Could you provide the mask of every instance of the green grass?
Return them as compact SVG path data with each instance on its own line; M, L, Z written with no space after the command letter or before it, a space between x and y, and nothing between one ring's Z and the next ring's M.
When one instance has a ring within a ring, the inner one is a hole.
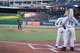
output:
M12 20L20 18L22 18L20 15L16 14L4 13L0 13L0 20L4 20L9 19L7 20Z
M7 30L17 30L17 28L2 28L2 27L0 28L0 40L41 40L41 41L56 40L56 33L57 33L57 30L56 29L53 29L53 28L57 28L52 26L41 26L39 27L39 26L36 27L36 26L34 26L32 27L32 26L24 26L24 28L23 28L24 30L38 30L35 32L34 31L31 32L9 32ZM80 40L80 30L76 31L76 37L77 37L77 41L79 41ZM49 28L52 28L53 30L50 29ZM47 30L46 28L48 28ZM16 26L13 26L16 27ZM37 32L37 31L39 31ZM8 26L8 25L7 25ZM9 26L10 26L10 25ZM26 27L26 28L25 27ZM62 40L62 39L61 40Z
M13 29L5 28L0 28L1 31L2 31L2 30L5 32L1 32L0 33L0 40L53 40L54 39L53 34L54 32L56 31L48 30L41 30L37 32L10 32L4 31L5 30L11 30ZM40 28L41 29L46 27L32 27L28 28L30 27L26 28L26 31L28 29L29 31L29 29L32 30L38 30L35 28ZM49 26L48 28L50 28ZM50 34L51 32L52 34ZM17 31L17 28L16 29ZM32 29L30 29L30 28L31 28ZM48 37L48 38L47 39L47 37Z
M8 15L2 16L0 14L0 20L11 19L17 19L21 17L17 16L11 15L12 16Z

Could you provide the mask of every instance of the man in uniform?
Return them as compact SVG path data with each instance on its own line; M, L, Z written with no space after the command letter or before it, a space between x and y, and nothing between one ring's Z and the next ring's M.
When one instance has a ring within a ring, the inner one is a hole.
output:
M22 30L22 25L21 27L22 22L21 19L19 19L17 20L18 24L18 30Z
M68 45L68 40L70 40L70 51L74 51L74 47L75 47L74 43L76 39L75 34L75 26L78 22L73 15L74 11L73 13L73 8L71 8L67 10L66 13L66 17L64 18L63 25L64 30L65 28L65 32L64 39L65 39L63 43L63 48L62 46L61 51L66 51L67 43Z
M59 18L58 19L55 24L56 24L56 25L58 28L56 41L56 45L55 43L56 49L59 45L59 43L61 35L62 35L64 41L64 32L65 30L62 26L64 17L61 17Z

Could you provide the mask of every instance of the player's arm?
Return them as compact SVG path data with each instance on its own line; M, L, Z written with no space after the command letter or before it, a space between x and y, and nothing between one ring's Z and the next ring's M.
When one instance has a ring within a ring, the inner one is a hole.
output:
M74 17L75 25L79 24L78 23L78 22Z
M56 26L58 26L59 20L59 18L55 23Z

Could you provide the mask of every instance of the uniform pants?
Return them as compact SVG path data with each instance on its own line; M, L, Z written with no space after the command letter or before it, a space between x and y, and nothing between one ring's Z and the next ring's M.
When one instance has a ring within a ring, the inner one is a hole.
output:
M60 38L62 34L63 40L64 40L64 31L65 31L63 27L60 28L59 27L57 33L56 44L54 45L58 46L59 44Z
M74 43L76 39L75 34L75 29L73 28L66 28L65 32L64 39L63 47L67 47L68 41L69 39L70 41L70 47L74 47Z

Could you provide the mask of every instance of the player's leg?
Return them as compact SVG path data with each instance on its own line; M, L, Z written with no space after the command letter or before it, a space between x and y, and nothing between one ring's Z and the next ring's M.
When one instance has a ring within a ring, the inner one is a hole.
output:
M20 24L20 30L22 30L22 26Z
M19 29L19 23L18 25L18 31Z
M61 51L66 51L66 49L69 37L70 34L69 29L66 29L65 31L63 43L63 48L62 46Z
M76 39L75 35L75 31L74 28L71 28L71 33L70 44L70 50L73 51L74 51L74 42Z
M59 44L61 33L59 32L61 32L60 28L58 28L57 35L55 47L56 45L56 48Z
M62 32L63 43L65 40L65 36L64 38L65 34L65 29L64 28L62 29L63 33Z

